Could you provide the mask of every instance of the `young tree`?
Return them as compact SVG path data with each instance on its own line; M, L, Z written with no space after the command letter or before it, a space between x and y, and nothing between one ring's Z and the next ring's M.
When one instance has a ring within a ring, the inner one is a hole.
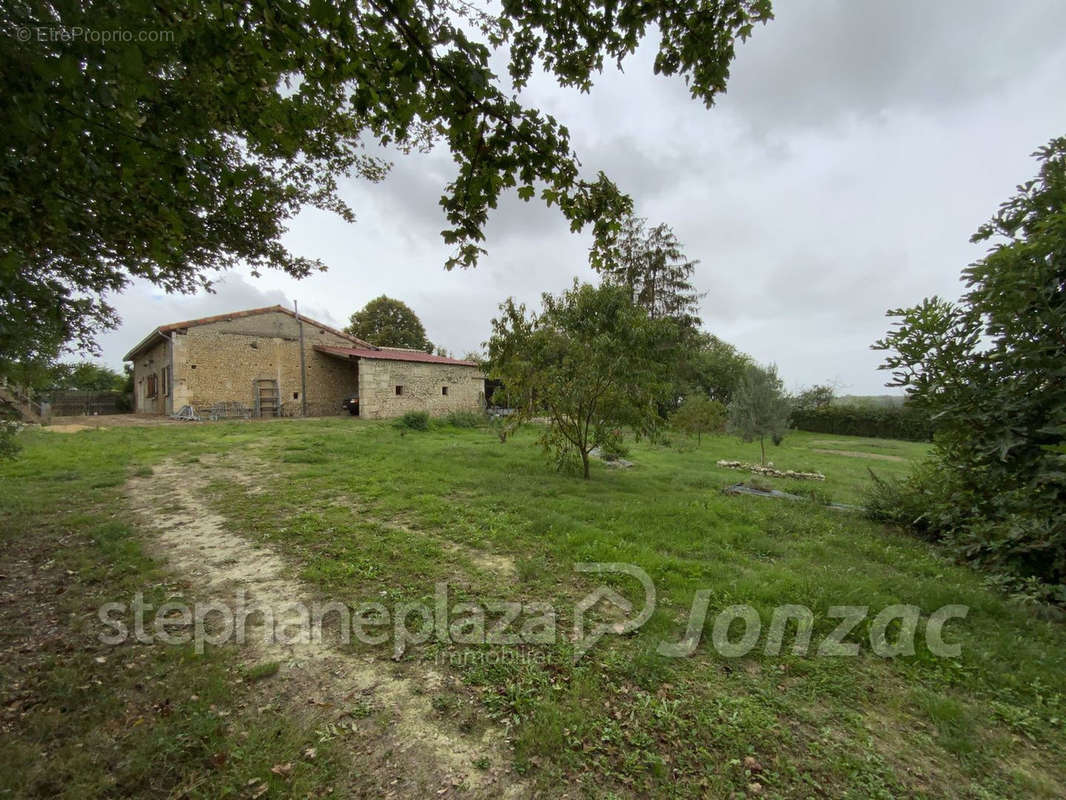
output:
M363 309L352 314L349 325L345 330L349 333L380 347L401 347L433 352L433 345L426 337L425 329L418 317L411 308L401 301L383 295L365 304Z
M603 281L628 288L635 303L644 308L652 318L669 318L694 331L699 326L698 303L700 297L691 281L697 261L686 259L680 242L672 230L665 224L649 227L646 218L630 216L623 221L619 231L612 237L608 246L601 252L593 252L592 266L603 275Z
M687 397L675 413L671 416L671 421L676 427L690 435L696 434L699 445L702 440L702 433L719 431L723 428L726 418L726 407L721 403L701 394L695 394Z
M598 445L609 446L615 444L623 425L648 432L657 420L655 401L661 392L676 335L675 327L666 321L651 319L645 310L633 304L630 294L624 287L580 285L575 281L573 288L558 297L544 293L542 312L527 315L525 307L509 299L500 306L501 316L493 321L493 334L488 343L490 377L501 381L515 413L506 419L511 428L534 417L546 416L550 422L540 441L561 462L573 454L580 458L584 477L589 478L589 452Z
M759 439L762 463L766 464L765 439L768 435L776 442L780 441L787 429L790 407L775 365L764 368L753 364L747 368L736 389L728 409L728 429L747 442Z
M949 539L968 557L982 559L1057 583L1066 583L1066 432L1066 138L1062 136L1034 153L1040 165L1036 178L1025 183L972 238L972 242L995 241L988 255L963 271L968 290L957 305L935 297L911 308L888 311L900 321L873 349L889 351L882 368L892 370L891 386L906 387L909 401L935 415L937 431L934 454L937 484L914 486L913 496L924 506L922 518L934 534Z
M462 0L351 0L222 4L183 0L41 3L4 0L0 17L0 74L4 74L2 145L9 157L0 164L0 369L15 360L54 358L66 341L90 348L96 332L117 322L106 297L140 276L168 291L190 292L208 284L215 271L242 264L305 276L323 265L289 251L283 241L285 222L309 205L355 220L337 187L345 175L380 182L390 166L370 148L391 148L400 154L444 144L458 167L442 198L445 242L455 248L447 267L477 263L487 217L505 190L557 206L576 231L590 225L601 243L632 204L605 175L583 176L564 124L520 102L518 94L540 68L562 85L587 91L606 62L623 62L653 30L658 37L655 72L683 76L693 97L710 106L726 84L736 44L772 16L769 0L733 0L693 5L682 0L504 3L489 10ZM54 35L56 31L112 31L120 28L135 33L131 38ZM508 77L499 79L495 53L507 59Z
M740 352L733 346L711 334L700 331L689 336L681 348L678 368L677 387L678 396L702 394L725 405L729 404L736 389L749 366L753 363L750 357Z

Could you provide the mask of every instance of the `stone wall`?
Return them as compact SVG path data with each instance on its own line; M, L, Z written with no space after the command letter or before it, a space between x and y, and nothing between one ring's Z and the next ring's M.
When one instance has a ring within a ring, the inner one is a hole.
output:
M173 356L172 405L162 393L162 371L170 362L168 342L163 341L139 354L134 364L136 412L155 414L172 413L189 404L206 416L214 404L239 402L255 410L254 382L261 379L277 381L283 415L297 416L302 413L298 322L293 316L275 311L192 326L172 332ZM436 416L456 410L478 410L484 407L484 379L477 367L457 365L361 358L357 360L331 356L313 350L314 345L354 347L353 341L303 320L308 415L315 416L346 414L340 403L349 396L360 395L360 415L369 418L395 417L412 410L425 410ZM154 374L159 386L158 398L146 398L147 377Z
M163 369L169 365L169 346L166 341L162 341L138 355L133 363L134 391L134 409L135 413L156 414L168 413L167 405L168 397L164 394L162 384ZM155 376L157 389L156 397L148 397L148 380L149 376ZM174 408L180 408L180 404Z
M408 411L424 410L435 416L458 410L478 411L484 407L484 377L477 367L467 366L360 358L359 363L360 416L373 419L399 416ZM396 393L396 386L402 387L400 395ZM447 395L441 390L447 386Z
M175 350L175 403L192 405L202 412L219 402L241 402L253 410L255 406L254 381L277 380L284 415L299 415L302 411L298 322L294 317L277 311L253 316L195 326L174 334ZM313 351L314 344L353 347L351 341L305 321L303 325L308 415L316 416L344 413L340 402L357 391L358 379L354 364Z
M344 400L358 393L358 371L357 362L351 360L347 361L312 351L307 357L307 376L308 414L312 416L328 416L350 413L341 406Z

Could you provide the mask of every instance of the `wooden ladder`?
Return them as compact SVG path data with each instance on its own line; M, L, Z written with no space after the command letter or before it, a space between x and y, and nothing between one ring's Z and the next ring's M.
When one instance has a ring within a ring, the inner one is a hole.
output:
M280 415L280 395L277 381L272 379L258 379L253 382L253 392L255 404L255 416L260 417L275 417Z

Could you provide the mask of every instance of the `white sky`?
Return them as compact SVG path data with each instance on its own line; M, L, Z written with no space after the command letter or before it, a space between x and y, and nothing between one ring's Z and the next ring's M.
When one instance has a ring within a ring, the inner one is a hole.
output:
M775 361L789 388L834 380L843 393L878 394L887 378L869 344L886 331L885 310L938 294L954 298L960 294L959 271L984 252L968 238L1035 168L1029 153L1066 130L1066 4L1058 0L1003 2L896 0L778 0L775 19L740 47L727 92L710 111L689 98L682 81L654 77L650 47L626 62L624 74L608 69L590 96L560 89L543 75L522 95L566 124L588 175L602 168L634 198L637 214L672 225L690 258L700 259L696 274L705 328L764 362ZM174 296L140 282L113 300L124 324L100 338L103 363L120 370L122 355L157 324L298 299L302 313L341 327L350 314L381 293L406 301L422 319L430 339L459 355L481 347L499 303L509 295L536 307L541 291L560 292L575 276L596 280L587 265L588 235L573 235L558 211L507 196L490 219L482 264L475 271L443 271L449 249L438 236L446 223L437 201L453 171L448 153L397 157L395 170L382 185L348 180L342 192L359 217L354 226L315 210L294 219L285 240L293 253L323 259L329 271L298 281L274 272L257 279L239 271L224 276L215 295Z

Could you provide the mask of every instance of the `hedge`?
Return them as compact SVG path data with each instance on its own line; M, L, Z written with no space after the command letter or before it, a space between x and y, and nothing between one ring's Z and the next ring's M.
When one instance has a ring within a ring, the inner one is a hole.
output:
M934 427L928 413L914 407L905 405L888 407L834 406L803 410L793 410L790 421L791 427L799 430L838 435L849 435L917 441L931 441Z

